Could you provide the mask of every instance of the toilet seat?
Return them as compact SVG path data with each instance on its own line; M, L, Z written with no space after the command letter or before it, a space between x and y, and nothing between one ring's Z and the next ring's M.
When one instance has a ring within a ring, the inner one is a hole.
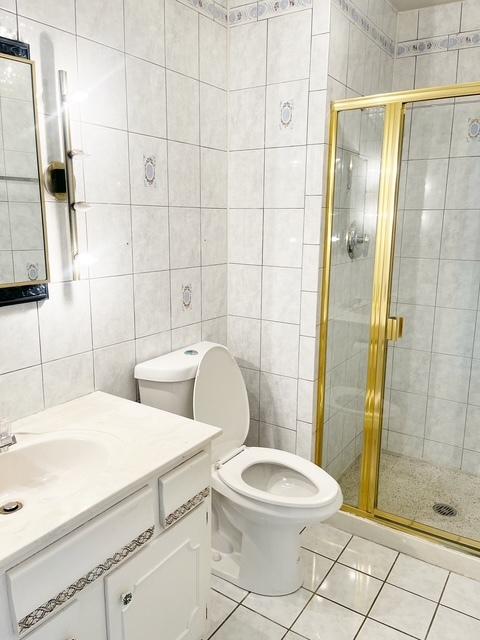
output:
M314 509L328 506L338 500L338 484L323 469L297 455L280 450L260 447L242 447L249 430L249 406L245 383L241 372L234 358L224 346L216 345L205 352L198 366L193 395L193 415L196 420L220 427L223 433L212 442L212 458L218 479L236 494L257 502L272 506Z
M219 467L217 471L219 478L231 489L248 498L273 505L288 507L298 507L315 508L328 505L338 500L338 485L324 470L309 461L294 454L279 450L259 447L247 447L237 455ZM270 486L261 480L265 480L270 471L275 472L274 466L278 466L278 474L285 477L285 481L280 483L274 475L270 476ZM251 469L259 464L258 475L261 482L253 482L246 476ZM261 466L266 466L264 478L261 478L262 472Z

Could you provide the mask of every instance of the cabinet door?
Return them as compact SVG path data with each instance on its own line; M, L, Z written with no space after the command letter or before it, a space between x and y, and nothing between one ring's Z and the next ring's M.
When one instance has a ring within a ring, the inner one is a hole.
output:
M187 516L160 535L106 578L106 597L109 640L199 640L203 635L206 618L206 603L209 581L209 564L210 550L209 529L207 521L207 503L203 503Z
M103 581L99 580L83 591L73 600L58 612L41 624L27 636L28 640L106 640L106 628Z

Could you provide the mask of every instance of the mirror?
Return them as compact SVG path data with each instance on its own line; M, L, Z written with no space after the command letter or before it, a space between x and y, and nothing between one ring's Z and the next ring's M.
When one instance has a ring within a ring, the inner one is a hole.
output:
M34 63L27 59L0 54L0 288L42 284L48 282L48 268L43 196L42 192L38 132L38 121L35 104Z

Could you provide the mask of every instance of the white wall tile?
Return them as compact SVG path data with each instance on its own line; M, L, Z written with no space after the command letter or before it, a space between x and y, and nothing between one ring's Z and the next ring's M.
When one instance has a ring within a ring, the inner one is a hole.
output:
M298 373L298 358L299 336L299 329L298 325L279 322L273 322L262 320L262 327L261 356L261 367L263 371L293 377L297 377Z
M133 339L134 335L133 284L133 276L117 276L119 277L104 278L92 280L90 284L91 296L93 341L94 349Z
M199 73L198 64L198 14L193 8L191 9L176 0L165 0L166 68L181 73L194 78L198 78Z
M396 34L397 42L403 42L409 40L413 40L417 39L418 33L418 10L412 10L408 11L400 11L397 15L397 30Z
M157 271L168 269L170 264L169 253L169 230L168 209L164 208L147 206L132 206L133 264L134 272Z
M82 133L85 153L88 154L83 163L85 180L85 193L88 203L128 203L130 199L128 160L128 142L126 133L109 128L83 124ZM110 161L115 157L115 162ZM109 152L105 153L106 148Z
M87 223L89 266L90 277L96 277L120 275L132 272L132 244L130 207L126 205L96 205L87 211Z
M40 350L38 332L37 310L35 303L13 307L5 307L0 310L0 341L2 357L0 363L0 374L40 363Z
M225 208L227 205L228 192L227 194L227 156L226 152L213 149L201 148L200 154L201 166L201 206L206 207Z
M85 95L80 104L83 121L88 123L126 129L127 120L126 111L125 54L115 50L82 38L77 38L77 45L80 89Z
M88 0L76 0L75 4L76 8L76 30L78 35L114 48L123 50L124 46L124 4L123 0L103 0L93 3Z
M140 338L135 341L136 351L136 363L143 362L159 356L169 352L172 350L171 341L171 331L166 331L156 334Z
M131 194L131 203L139 205L154 205L163 206L168 204L167 177L167 144L165 140L137 134L128 134ZM154 175L153 180L147 178L147 167L154 165ZM174 155L172 161L176 160Z
M339 11L335 8L331 9L330 38L331 48L329 54L329 74L336 80L345 85L347 78L348 53L349 24L346 17Z
M262 287L262 318L268 320L272 320L280 322L299 323L300 319L300 299L301 277L301 270L297 269L278 267L270 267L264 266L263 270Z
M461 31L468 31L480 28L480 7L476 1L477 0L465 0L462 4L462 8Z
M302 145L306 143L308 104L308 80L292 81L267 86L266 107L266 128L265 147L283 147L293 145Z
M174 270L170 272L172 328L177 328L196 323L201 321L201 306L202 302L201 291L201 268L189 268ZM184 304L184 291L186 287L190 289L191 293L191 300L190 304Z
M200 54L200 80L221 88L227 88L227 30L224 26L220 25L205 17L200 15L199 20Z
M227 211L224 209L202 209L201 214L201 255L202 265L225 263L227 262Z
M174 140L178 142L187 142L193 144L199 144L199 83L198 81L175 72L167 71L167 108L168 136L170 140Z
M42 357L44 362L87 351L92 348L92 339L90 314L89 285L88 281L83 281L55 284L49 285L50 295L48 300L42 301L39 305L39 322Z
M261 302L262 268L259 266L240 264L229 264L228 269L228 314L256 318L261 318Z
M227 345L229 349L237 359L239 365L251 369L260 369L260 341L261 321L256 319L247 318L232 316L228 316Z
M300 267L302 263L303 209L266 209L264 213L264 237L263 260L264 264L269 266Z
M42 367L44 383L45 405L47 408L73 399L91 393L94 389L93 358L92 351L45 363Z
M229 207L238 209L243 208L259 208L263 206L263 188L264 154L263 150L255 150L253 151L238 151L229 153L228 173L229 195ZM249 188L245 189L245 184L249 184Z
M134 278L134 300L135 322L135 337L141 337L159 333L170 329L170 277L168 271L135 274Z
M296 428L297 383L297 379L275 375L261 372L260 375L260 421L292 429Z
M152 136L166 137L166 104L165 81L165 70L158 66L131 56L126 56L127 92L128 116L128 129L133 132Z
M169 202L171 206L196 207L200 206L200 160L198 147L187 144L168 141L168 148L169 170Z
M229 150L260 149L264 144L265 114L265 87L258 87L254 88L238 90L229 92Z
M415 88L425 88L446 85L455 84L457 73L457 51L448 51L418 56L416 60Z
M210 265L202 268L202 320L207 320L227 315L227 265Z
M200 144L203 146L221 150L225 150L227 142L227 104L226 93L224 90L202 83L200 85Z
M169 213L170 245L170 264L171 268L183 268L200 266L201 260L200 237L200 210L187 208L171 207Z
M260 21L242 25L231 29L229 35L229 90L241 89L258 86L265 84L266 76L267 34L267 21Z
M73 33L75 29L75 17L74 0L66 0L60 4L55 0L43 0L41 5L35 0L17 0L17 10L18 14ZM14 7L10 8L13 12Z
M44 408L43 385L41 366L34 366L4 374L0 376L0 415L10 420L15 420L42 410Z
M296 13L279 16L269 20L268 34L267 79L268 84L307 78L309 76L310 54L311 14L311 10L307 10Z
M228 214L228 259L229 263L234 263L253 264L260 265L262 262L262 241L263 213L261 209L234 209L230 208Z
M287 451L291 453L295 453L296 433L292 430L265 423L260 423L259 446L266 447Z
M330 3L323 0L314 0L313 5L312 32L313 35L325 33L329 31L330 25Z
M157 64L164 65L165 61L164 42L164 3L156 0L142 0L141 5L135 0L125 0L125 49L127 53L152 62Z
M267 149L265 153L265 206L269 208L298 208L304 205L306 150L304 146L287 148Z
M452 2L447 4L423 8L419 10L418 34L418 38L424 38L441 35L456 33L460 30L460 21L462 4L459 2Z
M95 389L131 400L136 400L136 382L134 378L135 354L135 341L131 341L95 350L94 354Z

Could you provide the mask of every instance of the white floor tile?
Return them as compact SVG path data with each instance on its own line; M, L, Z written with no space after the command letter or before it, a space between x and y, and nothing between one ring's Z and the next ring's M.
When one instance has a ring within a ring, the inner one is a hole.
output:
M212 640L281 640L286 632L285 628L240 605L236 610L212 637Z
M311 592L304 589L301 589L289 595L274 597L268 597L250 593L244 601L243 605L286 627L290 627L303 609L312 595Z
M428 640L472 640L480 638L480 621L453 610L440 606L435 617L430 631L428 635Z
M284 640L304 640L304 637L301 636L293 632L289 631L284 638Z
M389 548L355 536L348 544L339 558L339 562L383 580L385 579L397 556L398 552Z
M303 572L303 587L312 591L316 591L325 576L331 568L333 564L333 561L313 552L305 549L301 549L301 561Z
M221 578L212 574L211 577L211 587L217 591L236 601L236 602L240 602L248 595L248 591L245 590Z
M411 636L407 636L407 635L384 625L374 620L367 619L357 636L356 640L411 640Z
M378 597L370 613L370 617L411 635L424 639L436 608L436 603L388 584L385 584Z
M441 599L441 603L452 608L480 619L480 582L453 573L449 576L445 590Z
M209 637L223 622L238 604L214 590L210 590L208 605L207 637Z
M338 564L336 564L325 579L318 590L318 594L363 614L367 614L375 598L383 585L382 581L348 567Z
M293 626L293 630L311 640L353 640L364 618L360 615L317 595L315 595L299 618Z
M438 602L448 576L448 571L406 555L401 554L397 560L389 576L387 581L392 584Z
M331 559L336 560L344 548L351 538L351 535L340 530L325 524L319 524L307 528L302 534L302 546L310 550L321 554Z

